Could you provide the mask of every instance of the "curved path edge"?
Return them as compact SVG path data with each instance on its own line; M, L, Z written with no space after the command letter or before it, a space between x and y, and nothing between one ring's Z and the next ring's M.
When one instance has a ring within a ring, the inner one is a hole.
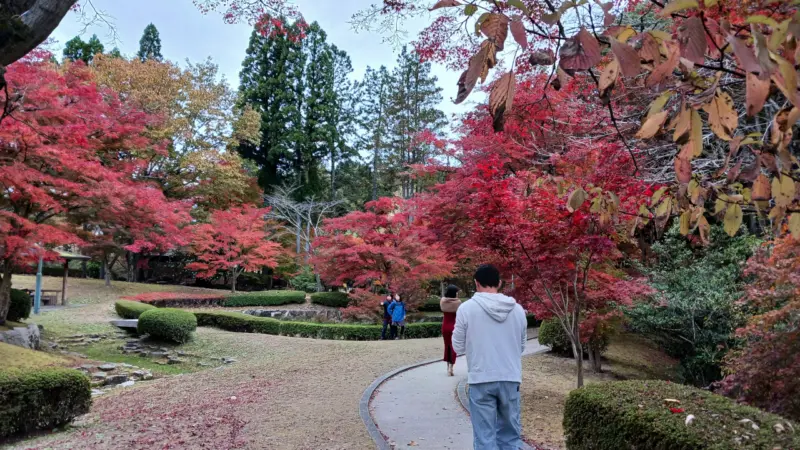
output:
M382 384L391 378L404 372L420 367L442 361L440 357L416 363L398 368L387 373L376 379L364 392L359 404L359 410L360 416L366 427L368 433L375 443L379 450L392 450L391 446L378 428L369 410L369 403L375 392Z

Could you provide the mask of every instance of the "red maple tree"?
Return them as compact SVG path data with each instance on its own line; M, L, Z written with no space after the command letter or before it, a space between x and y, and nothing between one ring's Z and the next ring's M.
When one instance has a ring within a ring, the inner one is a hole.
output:
M582 385L582 358L584 345L613 313L610 303L627 304L648 291L644 283L619 270L617 263L623 256L619 245L630 241L628 234L635 221L649 220L649 214L639 215L640 204L644 204L646 187L633 177L634 169L628 150L611 139L605 139L610 123L598 124L589 103L565 102L554 108L542 99L542 93L530 86L541 80L533 79L516 96L515 102L520 106L505 124L505 134L492 132L492 117L485 108L466 117L461 129L465 136L453 143L460 165L456 168L433 165L426 170L446 171L448 179L419 201L431 228L454 259L476 255L499 266L521 304L541 318L555 317L562 325L572 344L578 367L578 385ZM591 350L589 356L598 361Z
M257 271L265 267L274 268L277 264L277 258L284 252L280 244L269 240L268 225L265 218L270 208L256 208L250 204L225 210L212 211L210 223L196 225L192 239L192 250L199 261L187 265L187 269L196 271L200 278L211 278L222 272L227 272L230 276L232 293L236 291L236 282L239 275L246 271Z
M398 198L382 198L366 204L366 211L357 211L340 218L327 219L323 227L323 233L314 240L313 244L316 254L311 260L324 281L330 285L340 285L350 283L357 288L372 290L381 287L399 293L412 304L422 301L425 295L424 286L426 282L444 277L452 271L454 263L447 258L441 244L435 240L435 236L427 226L427 222L417 213L415 204ZM378 312L377 305L362 305L375 308Z
M146 137L146 127L158 119L118 100L118 96L97 87L89 70L81 64L69 64L59 67L50 63L48 54L36 52L28 58L9 67L6 76L9 88L0 95L3 119L0 125L0 183L5 193L0 200L0 246L3 270L0 286L0 321L4 319L7 311L12 271L35 261L42 252L48 259L56 256L46 250L55 246L103 239L113 241L119 246L131 245L138 249L168 241L181 214L171 215L166 212L181 209L167 206L160 191L136 177L138 167L150 152L159 151L160 146ZM113 228L96 226L110 217L118 224ZM119 239L124 229L125 239Z

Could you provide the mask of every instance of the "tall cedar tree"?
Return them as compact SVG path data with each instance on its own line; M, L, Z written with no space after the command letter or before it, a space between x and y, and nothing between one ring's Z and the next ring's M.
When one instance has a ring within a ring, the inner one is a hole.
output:
M253 32L240 77L241 106L247 105L261 114L261 141L259 145L247 144L239 146L239 153L256 162L260 168L259 183L266 191L280 185L293 185L296 198L333 196L335 189L335 167L337 162L355 155L349 142L353 128L352 91L347 75L353 70L345 53L326 42L327 36L316 22L306 27L301 23L296 23L284 32L263 35L257 31ZM305 38L301 41L292 40L291 34L302 28ZM331 184L326 183L325 160L330 163Z
M104 47L96 35L93 35L86 43L78 36L75 37L67 42L63 51L64 58L71 61L76 61L80 60L87 64L91 63L97 54L103 53Z
M386 174L386 162L388 154L390 93L393 82L391 74L384 65L377 69L367 67L363 81L359 85L361 100L358 109L358 122L361 136L359 148L368 152L371 156L371 200L375 201L381 196L391 195L391 189L387 188L388 180L381 176Z
M410 176L412 166L422 164L433 155L434 147L419 138L423 132L438 134L446 125L444 113L436 107L442 100L442 88L437 86L437 78L431 74L431 63L422 61L417 51L409 51L404 46L393 71L388 112L389 118L389 135L388 170L395 184L395 192L407 199L420 192L424 186L421 179Z
M158 30L157 29L154 24L150 23L144 30L143 34L139 42L139 50L137 53L137 57L142 61L153 59L159 61L163 59L161 52L161 42Z

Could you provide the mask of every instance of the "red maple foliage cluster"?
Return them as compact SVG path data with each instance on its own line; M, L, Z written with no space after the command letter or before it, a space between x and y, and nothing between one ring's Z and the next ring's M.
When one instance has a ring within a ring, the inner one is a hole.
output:
M738 330L738 334L747 341L746 346L728 357L727 366L728 376L720 383L723 391L741 401L794 418L800 417L800 314L800 241L787 235L766 246L748 262L745 274L755 277L755 281L749 285L745 304L757 313L750 319L748 326Z
M220 272L228 272L231 276L231 290L235 291L237 277L245 271L257 271L265 267L274 268L277 264L277 258L283 251L281 245L269 240L269 231L265 217L269 212L269 208L256 208L250 204L212 212L210 223L202 224L195 227L192 243L193 249L198 261L187 265L187 269L197 271L200 278L212 278Z
M138 176L148 156L165 150L162 143L153 141L146 136L147 127L160 119L123 102L112 92L98 88L90 71L80 63L58 67L49 63L47 55L37 52L9 67L6 76L9 88L0 95L0 104L4 105L0 130L0 150L3 168L0 179L5 194L0 200L0 248L4 272L0 292L0 318L5 316L6 300L12 271L33 261L44 253L49 259L56 256L44 249L63 244L81 244L105 254L111 248L124 248L139 252L168 249L183 243L178 226L189 221L186 204L168 201L159 188Z
M354 287L375 291L380 287L400 294L413 304L422 301L425 296L425 283L442 277L450 273L455 264L446 257L444 249L417 210L415 204L398 198L383 198L366 204L366 212L353 212L343 217L326 220L322 234L316 238L313 245L316 253L312 261L324 281L330 285L340 285L350 282Z

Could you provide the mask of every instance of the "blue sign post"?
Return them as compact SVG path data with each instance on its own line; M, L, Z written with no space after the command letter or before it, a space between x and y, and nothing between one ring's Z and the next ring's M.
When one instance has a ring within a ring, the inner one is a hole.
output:
M40 311L41 298L42 282L43 256L40 256L38 264L36 279L36 283L34 301L34 314L38 315Z

